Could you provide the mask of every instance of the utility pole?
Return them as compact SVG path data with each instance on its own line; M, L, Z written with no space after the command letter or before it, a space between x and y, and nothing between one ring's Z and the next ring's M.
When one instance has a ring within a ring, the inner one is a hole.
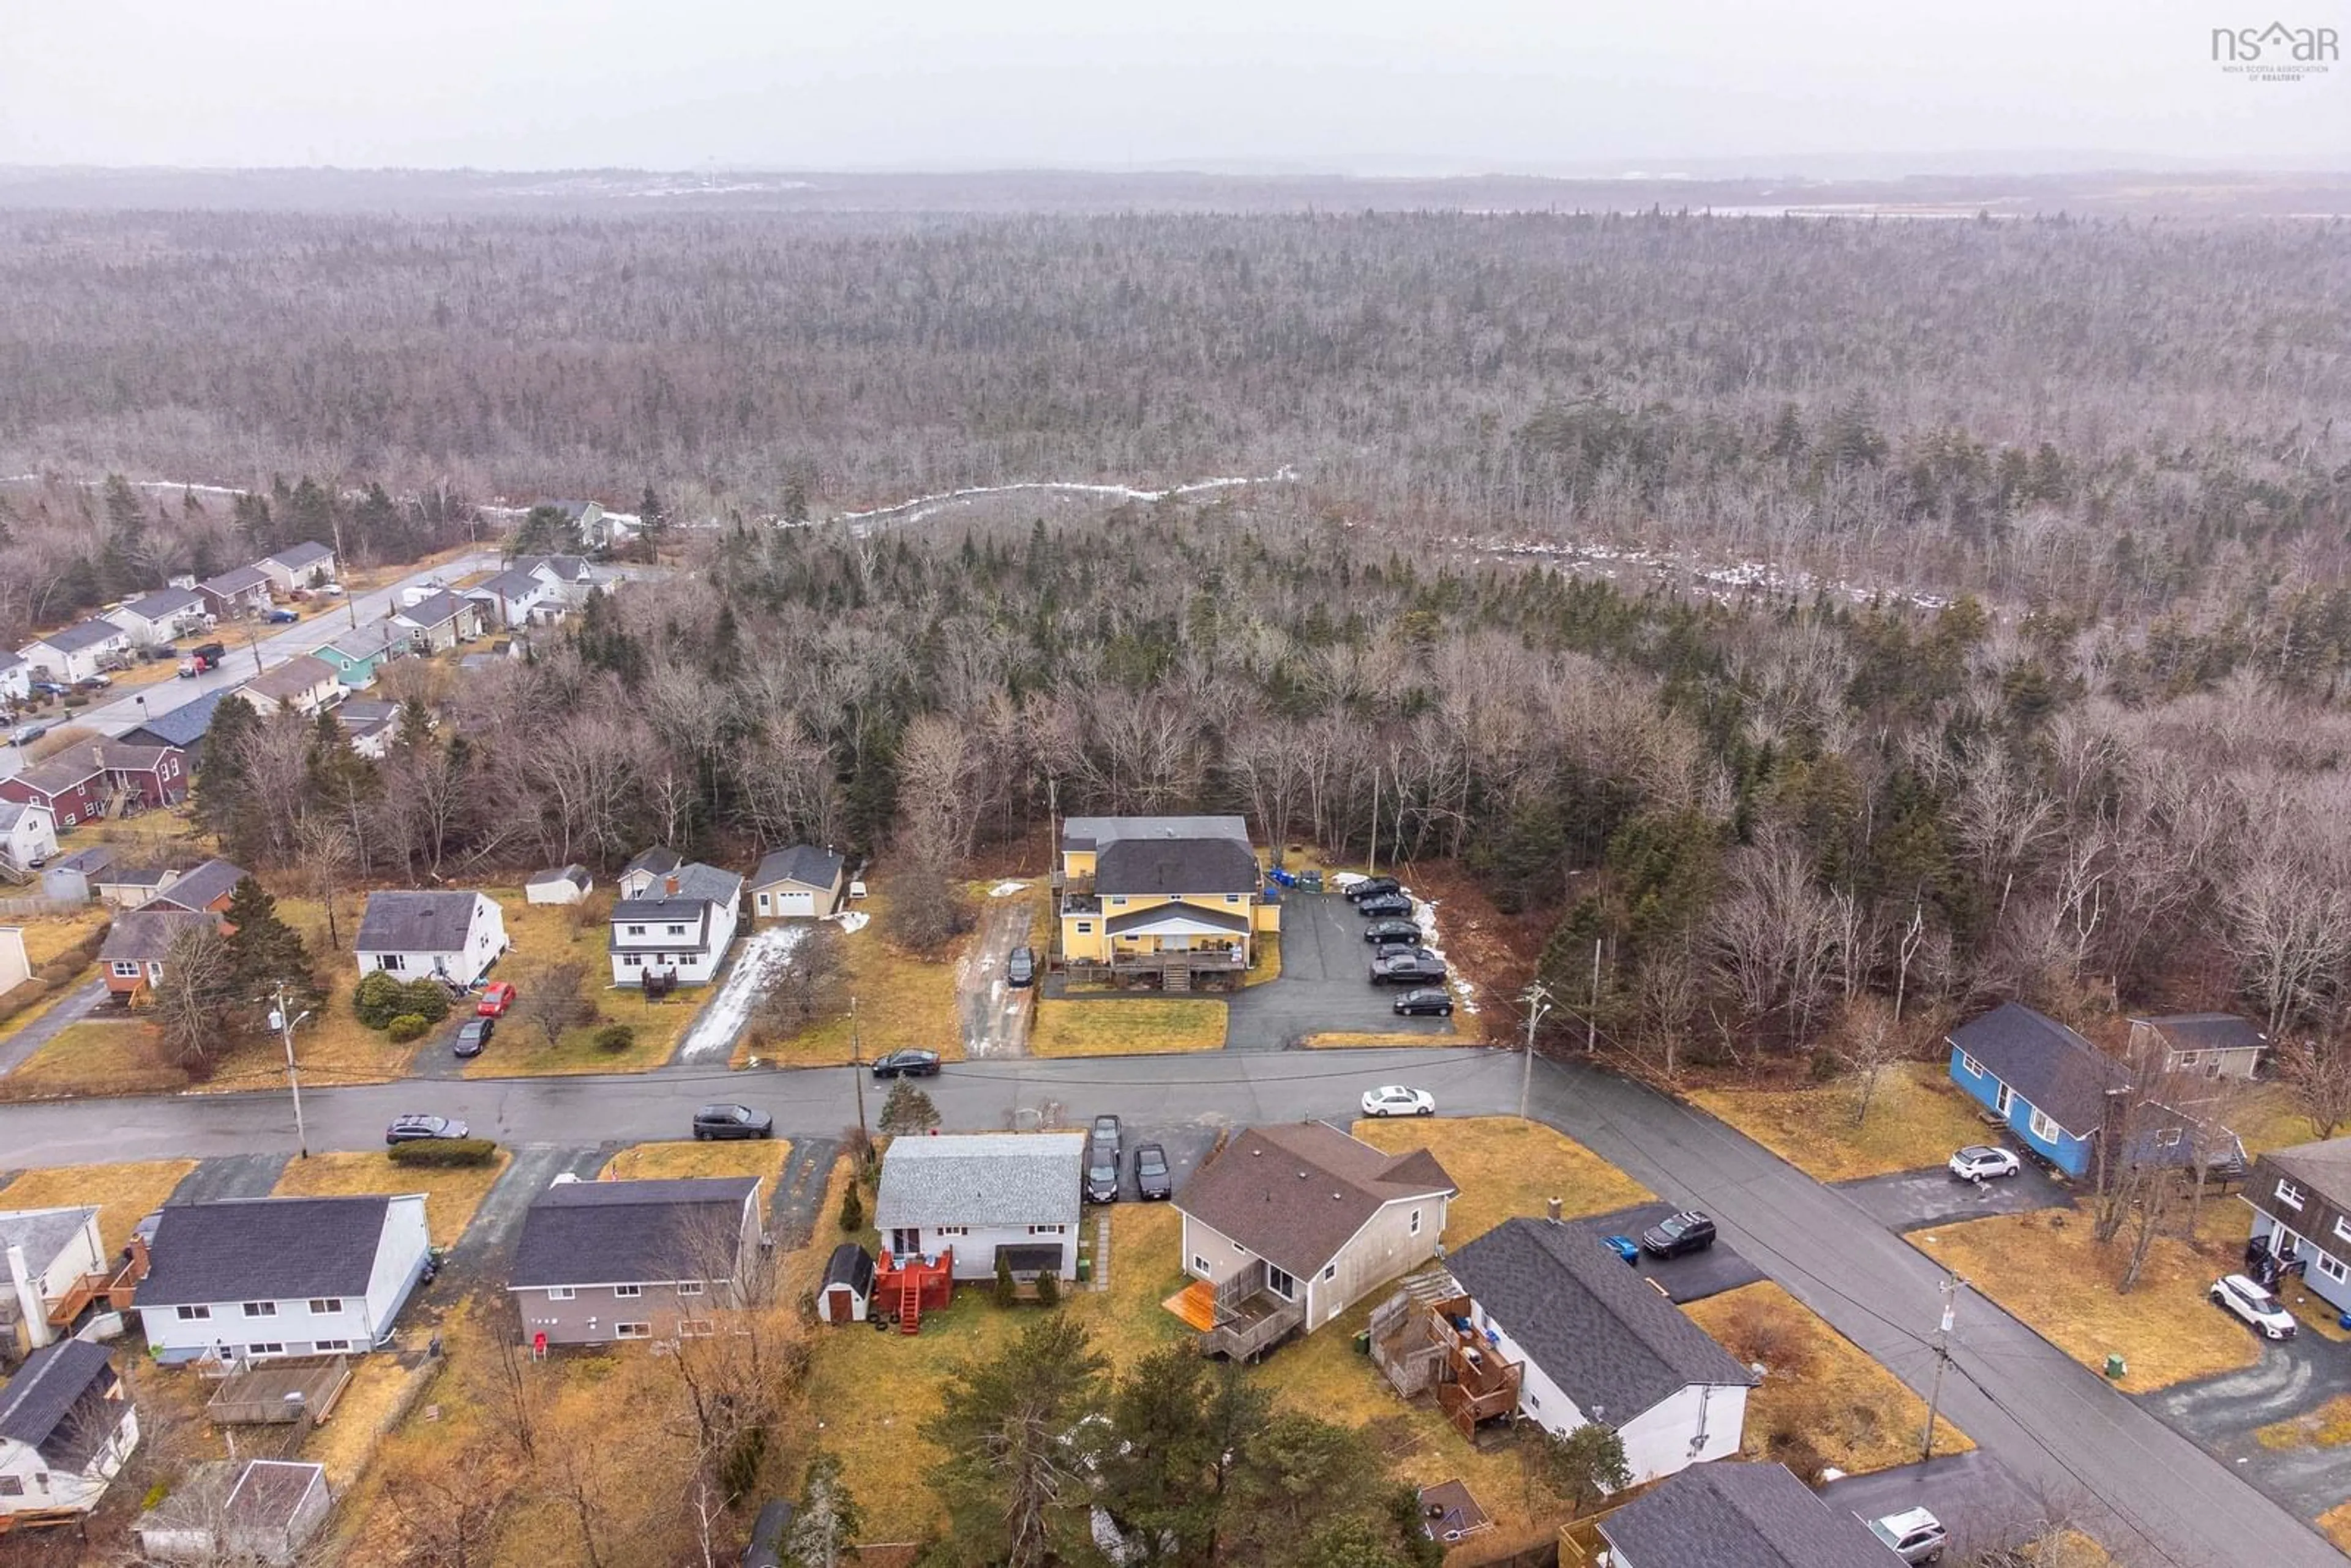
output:
M1528 1120L1532 1063L1535 1053L1535 1033L1541 1019L1552 1009L1552 1000L1547 988L1539 980L1531 984L1520 997L1527 1009L1521 1081L1518 1114L1522 1122Z
M850 1005L852 1048L852 1066L862 1142L870 1147L870 1136L863 1090L863 1066L862 1061L862 1043L857 1024L856 998L852 996Z
M294 1044L294 1029L299 1019L289 1014L287 1006L283 980L277 984L272 1021L280 1029L286 1058L286 1063L298 1133L298 1147L300 1157L308 1159L307 1134L300 1097L298 1066Z
M1591 996L1587 1010L1587 1058L1596 1054L1596 1018L1599 1001L1603 949L1603 938L1595 937Z
M1948 1273L1940 1285L1942 1302L1935 1344L1936 1361L1922 1448L1922 1464L1932 1458L1935 1428L1938 1412L1940 1389L1945 1369L1949 1360L1949 1338L1954 1322L1957 1287L1959 1282L1956 1273Z
M1376 763L1374 768L1374 794L1368 863L1368 874L1377 875L1377 839L1380 800L1380 773Z

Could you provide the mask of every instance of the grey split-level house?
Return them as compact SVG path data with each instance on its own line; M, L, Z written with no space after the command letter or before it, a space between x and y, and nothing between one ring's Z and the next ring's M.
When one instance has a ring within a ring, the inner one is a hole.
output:
M1717 1462L1692 1467L1598 1521L1595 1528L1607 1543L1609 1568L1899 1568L1902 1560L1854 1513L1822 1499L1782 1464Z
M894 1138L884 1155L873 1220L886 1249L898 1259L953 1252L953 1278L960 1281L993 1279L999 1251L1017 1280L1050 1273L1061 1280L1075 1276L1081 1204L1081 1182L1085 1134L1040 1133L957 1134Z
M626 1340L673 1341L714 1332L716 1310L741 1305L748 1299L763 1237L757 1177L555 1182L534 1199L525 1217L508 1282L526 1340L536 1346L598 1344Z

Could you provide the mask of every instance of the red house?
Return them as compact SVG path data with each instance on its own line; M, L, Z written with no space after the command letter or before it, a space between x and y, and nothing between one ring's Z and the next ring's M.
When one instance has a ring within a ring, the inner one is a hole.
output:
M103 815L107 793L105 770L88 751L76 751L36 765L0 781L0 798L43 805L52 811L55 826L60 832Z
M160 745L137 745L118 741L105 741L97 744L98 760L106 772L110 787L124 795L131 809L142 810L175 804L186 798L190 782L184 752L174 747Z
M56 828L61 831L106 816L179 803L188 793L189 779L184 753L176 747L103 741L76 747L0 781L0 798L44 805L52 811Z

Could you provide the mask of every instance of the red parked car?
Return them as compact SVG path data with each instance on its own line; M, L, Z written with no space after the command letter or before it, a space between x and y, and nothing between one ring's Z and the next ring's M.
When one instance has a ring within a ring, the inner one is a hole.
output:
M516 993L514 985L501 981L490 983L484 990L476 1006L476 1016L498 1019L506 1015L515 1000Z

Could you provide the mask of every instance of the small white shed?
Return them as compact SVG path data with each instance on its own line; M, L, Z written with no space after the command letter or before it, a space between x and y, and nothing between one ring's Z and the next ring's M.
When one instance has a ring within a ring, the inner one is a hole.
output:
M525 887L526 901L532 904L576 904L583 901L592 888L592 878L583 865L572 864L539 871L526 881Z

